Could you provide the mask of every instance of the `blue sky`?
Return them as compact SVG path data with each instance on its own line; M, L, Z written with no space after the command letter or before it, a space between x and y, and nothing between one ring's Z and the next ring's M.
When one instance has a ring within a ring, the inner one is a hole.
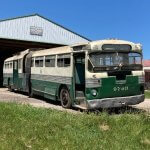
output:
M150 0L2 0L0 4L0 19L5 19L9 18L37 13L54 21L92 40L96 40L110 38L115 38L132 41L138 43L142 43L143 47L144 57L146 59L150 59Z

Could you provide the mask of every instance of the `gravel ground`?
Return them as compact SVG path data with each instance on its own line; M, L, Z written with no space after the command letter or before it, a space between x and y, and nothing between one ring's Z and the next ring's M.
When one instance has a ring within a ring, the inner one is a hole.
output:
M63 108L59 105L55 103L54 104L46 102L46 101L34 98L29 98L28 96L18 93L8 91L7 88L0 88L0 101L7 102L14 102L26 104L29 104L35 107L39 107L48 108L55 109L63 111L65 111L73 113L79 113L79 111L71 109L65 109ZM135 108L141 109L150 112L150 99L145 99L145 101L137 105L133 106Z
M79 111L70 109L65 109L63 108L59 105L55 103L56 104L49 103L43 100L38 99L34 98L30 98L27 96L23 94L12 92L8 91L8 89L6 88L0 88L0 102L15 102L23 104L29 104L35 107L40 107L47 108L56 109L58 110L65 111L73 113L79 113Z
M150 99L145 99L144 102L141 103L132 107L136 108L148 111L149 113L150 111Z

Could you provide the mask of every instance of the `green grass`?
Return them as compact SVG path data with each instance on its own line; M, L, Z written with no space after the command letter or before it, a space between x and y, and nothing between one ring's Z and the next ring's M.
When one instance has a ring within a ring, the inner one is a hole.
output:
M141 150L146 149L150 149L150 117L145 113L134 113L114 115L110 115L106 113L100 113L99 115L91 114L72 114L49 109L35 108L34 107L15 104L0 103L0 150L24 150L28 149L39 150L51 150L55 149L59 150L64 149L72 150L76 149L97 150L101 149L120 150L124 149L128 150L133 149Z
M145 98L150 99L150 91L148 90L146 91L145 92Z

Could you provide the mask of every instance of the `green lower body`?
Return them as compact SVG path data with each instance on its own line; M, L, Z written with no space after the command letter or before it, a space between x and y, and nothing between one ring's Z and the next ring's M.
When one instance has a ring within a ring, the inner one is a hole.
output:
M28 78L27 80L27 74L19 74L16 78L12 76L14 75L12 74L4 74L3 77L3 86L8 87L11 89L12 89L24 92L28 92L28 80L27 82Z
M144 101L144 83L140 83L138 76L128 76L127 75L126 80L122 81L124 80L117 81L115 77L112 77L101 79L101 84L100 84L96 87L91 88L86 88L86 96L87 104L86 104L88 109L102 108L117 107L125 106L130 105L134 105ZM93 94L93 90L96 91L96 94Z
M68 89L70 93L71 99L73 99L73 94L72 94L73 92L72 85L66 84L65 83L63 84L46 81L36 80L32 79L31 81L31 85L33 94L37 95L53 100L59 100L60 93L61 87L66 86Z
M75 91L73 82L73 78L70 79L70 84L64 83L55 82L47 81L36 79L31 79L31 90L33 94L42 96L49 99L54 100L59 100L60 92L61 88L65 85L68 89L72 102L72 106L76 106L78 107L81 103L83 104L84 103L83 107L87 109L107 108L114 107L119 107L127 105L134 105L144 101L144 87L143 83L139 83L138 78L137 76L128 76L125 82L116 82L116 81L115 77L112 77L101 79L101 84L96 87L86 87L85 90L85 94L84 92L85 97L80 101L76 99L75 95ZM23 78L18 78L17 83L16 82L14 86L13 78L12 77L7 75L6 77L4 74L4 79L3 84L8 87L11 86L11 87L20 91L25 91L26 93L25 86L25 79ZM93 90L97 93L93 95Z
M13 85L13 77L10 75L6 75L8 76L4 75L3 78L3 86L8 87Z

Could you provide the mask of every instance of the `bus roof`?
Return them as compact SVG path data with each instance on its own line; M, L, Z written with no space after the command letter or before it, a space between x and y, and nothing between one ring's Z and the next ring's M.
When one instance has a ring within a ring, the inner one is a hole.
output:
M85 50L87 49L92 51L93 50L102 50L102 46L105 44L116 44L121 45L125 44L126 45L130 45L131 47L131 51L142 51L142 45L139 43L134 43L129 41L114 39L108 39L104 40L101 40L89 42L83 43L78 44L70 46L72 47L75 48L73 47L78 47L82 46Z
M138 43L137 44L129 41L114 39L108 39L106 40L102 40L90 42L89 45L91 50L95 50L96 45L100 51L101 49L102 51L102 46L105 44L121 44L119 45L123 44L126 44L131 46L133 48L130 50L135 51L142 51L142 45Z
M14 60L14 56L12 57L7 58L4 62L14 61L12 60Z
M102 40L98 40L89 42L80 43L72 45L70 46L73 47L85 45L89 45L87 44L91 45L104 44L126 44L135 45L135 43L128 41L116 39L106 39Z
M34 51L32 55L33 57L40 56L53 55L58 54L71 53L72 52L72 48L69 46L63 46L65 47L60 47L48 49L38 51Z
M129 41L114 39L106 39L104 40L99 40L91 42L89 42L93 45L98 44L129 44L134 45L135 43Z
M101 40L90 42L81 43L74 45L60 47L47 49L39 50L38 48L32 51L32 48L31 51L33 52L32 55L33 57L40 56L53 55L57 54L61 54L70 53L74 51L79 52L77 51L88 50L90 51L95 50L102 50L102 46L105 44L126 44L131 46L132 47L132 51L137 51L141 52L142 51L142 47L141 44L138 43L138 44L128 41L115 39L107 39L105 40ZM23 58L24 55L28 53L29 53L30 49L29 49L27 50L26 50L22 52L21 52L16 55L5 60L5 62L14 60ZM75 49L76 48L78 49Z
M11 57L7 58L4 62L12 61L15 60L23 58L24 56L25 55L29 53L30 49L28 49L26 50L21 52Z

